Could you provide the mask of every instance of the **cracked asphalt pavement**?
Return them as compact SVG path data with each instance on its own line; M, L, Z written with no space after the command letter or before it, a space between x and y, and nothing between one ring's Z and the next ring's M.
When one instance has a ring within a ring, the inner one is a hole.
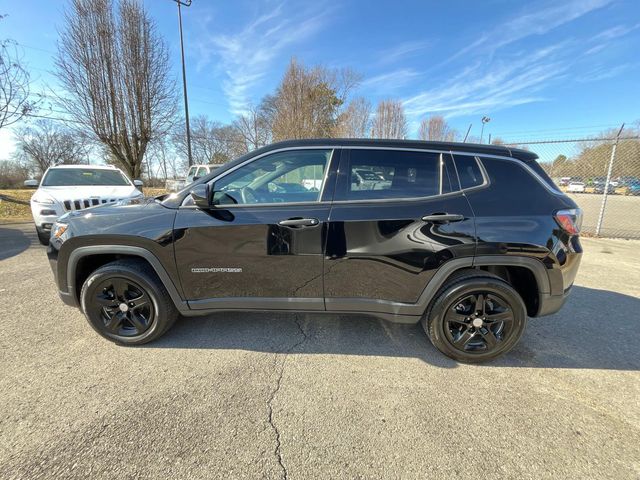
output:
M495 362L478 366L459 364L443 356L433 348L419 326L393 325L370 317L309 314L222 313L202 318L183 319L158 342L138 348L119 347L98 337L77 310L66 306L58 299L43 247L38 246L31 224L0 226L0 479L49 478L157 478L161 479L228 478L640 478L640 241L585 239L583 264L572 295L561 314L531 321L521 342L511 353Z

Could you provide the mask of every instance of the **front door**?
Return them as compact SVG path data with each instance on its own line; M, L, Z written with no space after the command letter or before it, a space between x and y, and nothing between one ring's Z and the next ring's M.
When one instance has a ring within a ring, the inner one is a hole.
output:
M363 148L343 151L329 225L325 264L325 293L327 310L346 311L364 311L395 314L419 315L423 312L416 304L430 279L443 263L453 258L474 255L476 245L473 212L460 187L450 154L424 151Z
M323 310L323 253L332 191L335 175L330 173L336 166L339 150L310 148L287 150L267 154L227 172L210 184L212 207L205 209L186 204L180 208L175 221L175 243L176 259L185 295L192 309L300 309Z

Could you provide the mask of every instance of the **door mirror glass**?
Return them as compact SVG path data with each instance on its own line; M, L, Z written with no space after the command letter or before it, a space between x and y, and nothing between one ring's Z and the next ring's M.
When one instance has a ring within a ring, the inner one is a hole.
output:
M144 184L142 180L137 179L133 181L134 186L138 187L142 187Z
M207 208L210 206L209 199L209 187L207 183L195 185L191 190L190 195L194 204L198 207L203 208Z
M24 186L28 188L38 188L39 184L39 183L37 180L33 179L29 179L24 181Z

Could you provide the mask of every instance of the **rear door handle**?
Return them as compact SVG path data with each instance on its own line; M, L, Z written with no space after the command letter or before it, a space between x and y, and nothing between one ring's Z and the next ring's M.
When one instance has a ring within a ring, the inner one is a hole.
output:
M293 218L280 221L278 224L281 226L296 227L315 226L319 224L319 220L316 218Z
M456 222L464 220L464 216L459 214L451 214L444 213L440 214L434 214L423 216L422 220L426 222L437 223L445 223Z

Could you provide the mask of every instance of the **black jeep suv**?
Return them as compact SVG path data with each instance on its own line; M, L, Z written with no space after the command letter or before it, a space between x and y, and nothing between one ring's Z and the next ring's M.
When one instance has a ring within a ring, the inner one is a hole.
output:
M97 333L120 344L142 344L158 338L167 331L179 315L192 316L231 310L256 310L365 313L396 322L421 323L434 345L446 355L467 362L489 360L511 349L521 337L527 318L555 313L561 308L577 273L582 251L578 236L582 214L573 201L558 190L530 152L497 146L409 141L323 139L280 142L255 151L232 162L174 194L71 212L54 224L48 254L61 297L67 304L80 307Z

